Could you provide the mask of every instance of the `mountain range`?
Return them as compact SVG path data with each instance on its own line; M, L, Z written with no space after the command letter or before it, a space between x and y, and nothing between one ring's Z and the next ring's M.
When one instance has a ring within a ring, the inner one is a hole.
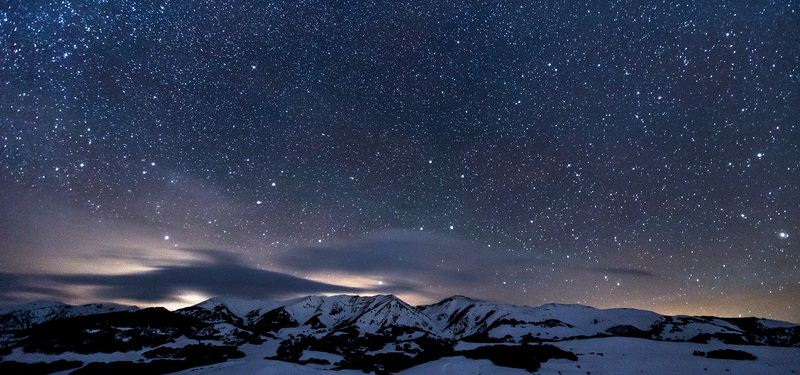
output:
M800 326L770 319L696 316L668 316L636 309L598 309L581 305L550 304L534 307L497 304L457 295L432 305L412 306L392 295L362 296L339 295L335 296L310 296L287 301L258 301L219 297L176 311L105 304L76 306L42 301L0 311L0 374L111 374L184 372L194 374L256 373L261 374L296 373L456 373L654 373L800 373Z

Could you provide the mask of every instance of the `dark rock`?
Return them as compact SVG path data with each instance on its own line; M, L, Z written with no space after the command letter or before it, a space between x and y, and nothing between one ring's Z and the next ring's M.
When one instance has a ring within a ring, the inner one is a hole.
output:
M753 360L757 359L757 357L747 352L739 350L727 349L721 349L719 350L714 350L707 353L706 356L708 358L723 359L742 360Z

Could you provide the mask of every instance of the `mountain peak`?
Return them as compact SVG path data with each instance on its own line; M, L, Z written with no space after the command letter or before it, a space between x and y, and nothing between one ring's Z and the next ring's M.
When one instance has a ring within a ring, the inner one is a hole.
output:
M39 300L10 308L0 312L0 331L7 330L16 330L29 328L51 320L62 319L72 317L101 314L110 312L121 311L133 311L139 309L134 306L127 306L110 303L96 303L74 306L60 302L43 300Z
M218 297L213 297L203 301L189 307L199 307L208 309L213 308L217 306L224 305L228 305L223 297L216 296Z
M61 302L49 300L36 300L31 302L9 306L0 310L0 314L10 313L15 311L26 310L34 310L44 308L65 307L69 305Z
M362 297L365 298L371 298L376 302L394 302L398 301L403 303L404 304L406 303L399 298L392 294L387 294L385 295L377 295L369 297Z
M462 295L454 295L439 302L439 304L449 302L478 302L479 300L469 297Z

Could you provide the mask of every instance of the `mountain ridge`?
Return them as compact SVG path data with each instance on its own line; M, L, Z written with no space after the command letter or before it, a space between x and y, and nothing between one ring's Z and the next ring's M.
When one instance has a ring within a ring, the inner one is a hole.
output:
M360 296L348 295L308 296L288 301L263 315L280 313L290 320L295 333L311 334L315 330L343 329L355 323L360 332L373 333L384 327L394 325L417 329L442 338L457 340L476 334L484 334L493 340L505 339L510 332L498 337L501 332L508 331L508 327L522 326L528 329L535 327L544 327L562 334L538 332L544 334L538 341L562 340L566 337L583 337L610 334L608 330L618 326L630 326L642 332L652 331L658 334L652 339L689 340L698 335L687 337L691 332L712 334L723 333L748 333L741 322L752 321L746 325L751 333L774 329L799 329L794 323L756 317L734 318L680 315L669 316L642 309L622 308L601 309L585 305L549 303L534 307L521 305L494 303L457 295L432 304L412 306L393 295ZM380 318L370 319L371 325L364 321L358 326L357 320L372 310L381 307L388 301L399 301L406 311L406 315L393 315L393 320L380 322ZM176 310L179 314L194 307L203 305L214 298L190 307ZM341 310L342 306L359 307L349 312ZM423 324L408 323L412 316ZM237 306L225 305L230 310L242 310ZM705 330L700 329L692 325L705 325ZM522 338L512 335L514 341ZM331 317L338 314L338 320ZM686 331L681 327L690 327Z
M8 307L0 311L0 332L9 330L13 330L29 328L47 321L72 317L106 313L116 311L134 311L139 309L135 306L128 306L111 303L93 303L81 305L70 305L57 301L41 300L31 302L12 307Z
M792 323L758 318L725 318L702 316L668 316L645 310L629 309L602 309L576 304L546 304L534 307L494 303L461 296L453 296L433 304L412 306L393 295L358 296L336 295L332 296L307 296L285 301L264 301L215 297L191 306L171 311L161 308L138 308L97 304L78 306L38 302L0 315L0 333L0 372L11 363L17 367L44 357L54 361L72 358L76 374L116 372L114 366L137 368L142 372L161 373L211 365L247 356L314 367L320 370L353 369L382 373L399 371L444 358L463 356L473 360L490 359L493 364L530 370L547 361L580 361L564 344L597 340L645 340L649 342L705 348L694 352L705 353L720 348L734 351L710 354L709 358L720 356L758 357L747 352L759 347L784 348L790 352L800 352L800 326Z

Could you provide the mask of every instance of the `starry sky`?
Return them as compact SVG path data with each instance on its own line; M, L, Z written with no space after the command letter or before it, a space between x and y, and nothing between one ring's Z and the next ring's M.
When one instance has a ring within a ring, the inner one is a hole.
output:
M666 313L765 317L800 322L800 20L798 1L381 1L377 0L225 1L10 1L0 7L0 295L5 304L45 298L77 303L100 301L179 307L219 294L251 298L288 298L304 294L393 293L413 304L429 303L457 294L513 304L580 303L602 308L631 307Z

